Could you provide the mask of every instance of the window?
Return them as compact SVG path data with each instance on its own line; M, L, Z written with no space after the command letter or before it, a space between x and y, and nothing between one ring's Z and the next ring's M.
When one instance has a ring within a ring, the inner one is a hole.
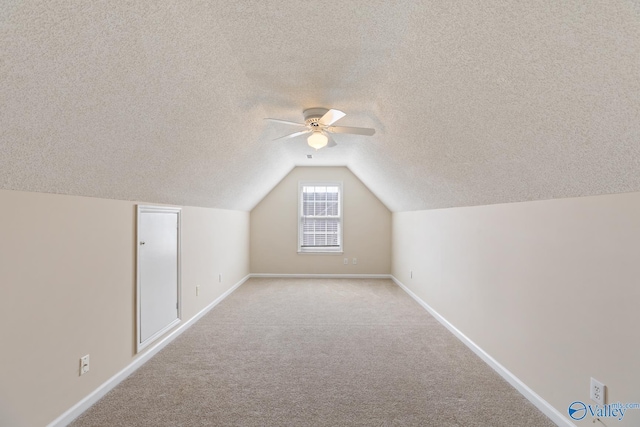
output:
M342 182L320 183L299 182L299 217L298 252L342 252Z

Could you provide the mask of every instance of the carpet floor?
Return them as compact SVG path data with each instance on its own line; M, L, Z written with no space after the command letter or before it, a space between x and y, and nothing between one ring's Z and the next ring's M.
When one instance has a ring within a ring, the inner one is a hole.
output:
M184 426L483 426L550 426L554 424L390 280L342 279L258 279L253 277L72 423L72 427L97 426Z

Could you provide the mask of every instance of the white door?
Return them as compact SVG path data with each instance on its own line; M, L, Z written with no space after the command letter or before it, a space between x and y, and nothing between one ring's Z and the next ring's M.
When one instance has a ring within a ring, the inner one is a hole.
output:
M143 348L179 322L179 222L180 209L170 208L138 206L138 240L137 244L138 284L138 291L137 295L138 303L138 350Z

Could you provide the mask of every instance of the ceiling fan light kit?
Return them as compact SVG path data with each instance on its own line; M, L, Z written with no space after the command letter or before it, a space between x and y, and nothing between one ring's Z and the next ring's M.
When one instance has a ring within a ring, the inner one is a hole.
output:
M328 142L328 137L324 135L321 131L314 131L307 139L308 145L316 150L317 150L326 146Z
M376 130L369 128L345 127L331 126L347 114L339 110L322 108L311 108L303 111L303 115L305 119L305 123L299 123L278 119L267 118L267 120L298 126L302 126L306 128L305 130L286 135L276 139L287 139L296 137L302 135L310 134L307 140L308 145L316 150L325 147L332 147L337 145L329 134L338 133L364 135L370 136L374 134Z

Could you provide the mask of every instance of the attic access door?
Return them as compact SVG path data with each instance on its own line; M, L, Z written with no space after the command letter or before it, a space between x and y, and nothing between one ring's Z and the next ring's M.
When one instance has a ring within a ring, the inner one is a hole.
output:
M137 211L137 351L141 350L180 322L180 209L139 205Z

